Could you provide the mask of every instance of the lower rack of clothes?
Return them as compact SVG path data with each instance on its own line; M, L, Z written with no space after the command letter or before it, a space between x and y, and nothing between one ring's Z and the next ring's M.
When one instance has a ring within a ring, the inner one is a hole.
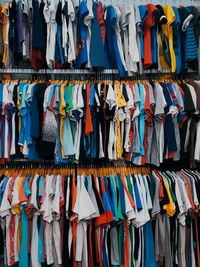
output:
M200 235L200 172L187 170L169 171L149 170L148 168L118 167L106 168L81 168L75 171L71 169L25 169L21 170L5 169L0 169L0 218L3 237L0 241L4 247L4 261L5 265L11 266L17 263L19 267L62 266L82 266L87 267L105 266L148 267L164 266L168 267L177 266L181 267L185 266L200 267L200 249L199 245Z

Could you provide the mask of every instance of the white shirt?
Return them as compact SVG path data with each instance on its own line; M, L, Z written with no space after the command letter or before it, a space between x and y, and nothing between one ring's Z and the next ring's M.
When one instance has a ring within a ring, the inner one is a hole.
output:
M192 208L189 198L187 191L186 184L186 183L182 177L180 176L181 175L177 173L176 175L180 190L181 194L181 196L184 207L185 212L189 211L188 210Z
M128 62L129 70L129 75L131 75L138 70L137 65L138 62L140 61L139 52L136 35L136 26L135 13L133 5L128 5L127 7L128 11L125 12L128 12L127 20L128 24L128 44L129 58L128 56L129 64Z
M47 175L46 178L46 196L45 196L43 204L41 208L44 212L43 216L43 220L48 222L48 223L52 222L53 218L52 213L52 197L53 193L52 188L52 183L54 176L55 175Z
M18 185L20 178L20 176L17 176L17 178L15 180L13 188L13 195L12 200L11 207L14 207L18 205L19 203L18 189ZM13 209L12 212L13 214Z
M92 6L93 2L91 0L87 0L87 4L88 10L89 12L87 16L86 15L84 19L84 23L88 28L87 36L86 38L87 48L88 60L87 67L90 68L91 68L90 57L90 50L91 34L91 29L92 21L94 17L93 10L92 11Z
M31 195L31 199L30 202L34 209L35 208L38 212L39 210L37 202L37 181L39 177L39 175L35 175L33 179L33 180L31 188L31 193L32 191Z
M54 199L53 197L52 204L52 212L56 214L57 215L56 218L57 219L61 218L60 217L60 195L61 193L60 188L61 190L60 186L60 182L62 178L62 177L63 176L59 175L55 177L56 181Z
M46 2L43 12L44 16L47 26L47 39L46 54L46 58L47 64L49 68L54 68L55 64L55 55L56 37L57 28L56 17L56 13L57 5L53 2L55 1L51 1L49 6Z
M143 225L150 220L150 215L149 215L147 203L146 198L146 190L141 176L139 175L135 175L136 181L138 188L142 205L142 209L138 212L136 212L136 218L134 224L137 226L135 227L139 227Z
M116 98L116 96L112 85L110 83L108 86L108 90L106 98L106 102L108 105L110 110L112 110L113 107L117 105Z
M45 91L43 104L43 108L44 112L46 112L48 107L48 102L50 94L50 89L52 85L49 85L46 89Z
M66 194L66 203L65 207L66 213L66 217L68 220L69 216L69 204L70 190L70 182L69 181L70 177L67 177L68 180Z
M119 23L120 23L121 13L120 9L118 8L120 7L115 6L114 7L116 14L116 27L115 32L116 30L117 43L120 56L120 58L125 70L127 70L127 68L124 56L123 47L121 38L121 34L120 31L121 31Z
M128 197L127 191L128 191L127 187L127 183L125 178L126 190L124 190L125 202L125 208L127 216L127 218L129 221L135 218L136 217L134 207L132 206L130 201Z
M64 14L62 13L61 17L62 19L62 46L64 50L64 54L65 58L67 58L67 54L68 50L67 52L68 36L68 30L66 18ZM65 0L62 0L62 9L63 9L65 4Z
M69 0L67 1L68 5L68 32L69 36L68 43L68 63L72 63L76 58L75 48L75 44L73 28L73 24L75 17L75 12L73 4L71 0Z
M89 218L91 216L96 213L95 207L94 206L86 189L84 183L84 177L83 175L81 176L77 176L77 195L75 205L73 211L75 213L78 215L78 221Z

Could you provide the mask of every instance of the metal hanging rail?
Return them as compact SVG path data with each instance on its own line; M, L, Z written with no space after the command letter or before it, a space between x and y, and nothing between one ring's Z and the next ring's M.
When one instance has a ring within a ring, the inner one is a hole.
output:
M101 74L117 74L118 72L118 70L110 69L99 72L94 72L93 70L81 69L41 69L37 71L38 70L28 69L15 69L11 68L3 69L5 68L0 68L0 74L6 73L15 74L96 74L100 73Z
M99 71L95 72L94 70L84 69L41 69L37 71L38 70L29 69L25 69L7 68L0 68L0 74L6 74L4 73L11 74L56 74L64 74L68 75L73 74L78 74L83 75L85 74L89 75L108 74L118 74L118 70L116 69L108 69L101 71ZM171 74L175 74L177 73L172 73L171 70L167 69L162 69L159 73L159 71L155 69L151 69L149 70L143 70L142 74ZM199 73L191 70L188 70L187 73L192 73L197 74ZM140 73L135 73L136 75Z

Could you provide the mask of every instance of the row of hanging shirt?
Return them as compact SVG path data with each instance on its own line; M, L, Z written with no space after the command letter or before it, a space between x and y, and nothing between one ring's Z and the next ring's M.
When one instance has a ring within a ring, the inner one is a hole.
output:
M144 69L156 69L160 71L163 69L169 69L173 72L182 73L190 69L198 71L199 47L200 11L196 6L182 7L178 8L170 5L165 6L150 4L136 6L129 4L103 6L102 2L82 1L71 0L67 1L52 1L44 3L37 0L20 2L22 1L13 2L0 5L0 54L2 57L2 63L4 67L28 67L30 62L34 69L47 68L68 68L72 67L79 68L93 68L94 70L113 69L118 69L120 76L134 75L132 74L139 71L141 74Z
M199 120L200 98L200 82L192 80L184 81L169 80L161 81L103 81L72 81L52 81L47 83L39 81L32 82L26 81L10 81L0 85L1 130L0 141L0 150L1 158L8 160L24 157L30 159L54 159L58 163L90 161L98 159L115 160L124 159L138 165L151 164L158 166L166 159L171 159L175 161L187 159L191 167L195 168L200 159L200 147L199 138L200 124Z
M0 215L5 243L5 264L9 266L19 262L19 267L39 267L46 263L55 266L82 266L86 267L107 266L140 266L149 267L164 266L168 267L175 266L184 266L199 267L200 259L199 240L200 222L199 218L200 202L200 174L196 171L163 172L153 171L149 174L140 174L140 170L135 173L130 169L120 173L114 169L106 169L107 177L95 174L79 175L75 178L73 174L69 175L45 174L46 175L31 174L31 170L26 173L11 171L1 175L0 192Z

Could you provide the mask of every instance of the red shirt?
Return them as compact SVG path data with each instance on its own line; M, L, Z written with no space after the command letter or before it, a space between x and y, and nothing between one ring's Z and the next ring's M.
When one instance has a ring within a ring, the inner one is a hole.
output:
M144 67L147 68L151 66L152 64L152 57L151 40L151 29L155 24L155 18L154 16L156 11L158 11L158 9L152 4L147 4L146 6L148 10L147 16L145 21L144 30Z

